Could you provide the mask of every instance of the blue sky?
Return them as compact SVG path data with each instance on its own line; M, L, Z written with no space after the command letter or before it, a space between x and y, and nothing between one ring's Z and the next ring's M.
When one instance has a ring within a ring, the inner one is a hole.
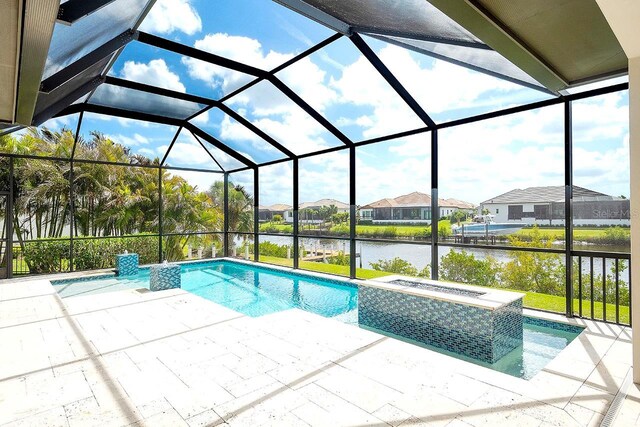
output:
M444 130L440 135L440 196L477 203L511 189L543 185L563 185L562 107L552 107ZM332 35L332 31L269 0L159 0L143 24L143 30L269 71L312 45ZM279 73L278 77L351 139L357 141L424 126L347 38L343 38ZM547 98L545 94L370 38L364 39L434 120L441 122ZM613 94L574 104L575 184L615 195L629 194L627 107L626 94ZM252 79L246 75L134 42L126 47L111 71L111 75L207 97L219 98ZM357 175L359 180L358 205L415 191L428 191L430 172L429 134L423 135L357 149ZM231 99L225 103L297 155L343 144L266 81ZM149 157L162 157L175 131L169 127L90 115L83 123L83 135L95 129ZM346 151L301 162L300 202L330 197L348 202L345 180L348 176ZM194 123L256 162L267 162L284 156L219 110L212 110L194 119ZM167 162L173 166L192 166L215 170L210 153L226 168L237 162L213 148L207 153L191 135L181 133ZM290 186L291 164L287 163L265 169L261 175L261 204L291 203ZM184 172L183 176L202 187L207 185L201 175ZM253 179L244 173L233 180L250 186ZM57 127L69 120L57 120Z

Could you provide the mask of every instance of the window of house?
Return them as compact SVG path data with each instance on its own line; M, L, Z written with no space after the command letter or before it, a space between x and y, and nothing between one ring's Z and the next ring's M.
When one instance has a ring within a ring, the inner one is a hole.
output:
M508 219L511 220L521 220L523 215L523 206L521 205L512 205L508 206Z

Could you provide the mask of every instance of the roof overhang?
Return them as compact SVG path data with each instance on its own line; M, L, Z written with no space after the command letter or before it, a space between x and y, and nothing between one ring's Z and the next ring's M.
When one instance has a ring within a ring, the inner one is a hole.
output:
M0 16L0 26L3 30L3 46L0 50L0 122L13 123L15 115L18 56L20 41L22 6L22 2L18 0L7 0L3 2L3 12Z
M567 88L625 74L628 67L625 53L595 0L564 0L558 1L536 0L428 0L435 6L503 56L552 91L557 93ZM626 8L616 5L621 11Z
M625 53L595 0L406 0L402 2L390 2L366 0L274 0L347 35L358 32L416 49L428 42L447 44L449 49L470 48L464 56L440 55L445 50L420 50L426 54L534 88L535 82L555 94L564 94L568 88L626 74L628 66ZM439 39L432 29L445 24L453 28L457 26L456 36L458 40ZM477 64L471 59L475 55L484 56L484 60ZM480 53L483 48L500 54L495 56ZM621 14L625 14L623 5L613 5ZM520 70L526 78L519 77L513 66ZM368 27L366 18L372 18L375 22ZM629 4L633 0L623 0Z
M59 0L6 0L7 6L0 15L0 26L3 30L2 47L0 51L0 120L9 123L30 123L34 112L43 72L59 6Z

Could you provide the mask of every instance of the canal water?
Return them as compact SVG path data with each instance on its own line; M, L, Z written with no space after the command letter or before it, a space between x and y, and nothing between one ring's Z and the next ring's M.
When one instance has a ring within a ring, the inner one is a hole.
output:
M370 242L357 241L356 251L360 256L357 260L357 266L368 269L372 268L371 263L377 262L381 260L390 260L397 257L409 262L420 271L431 263L431 248L429 244L421 245L404 243ZM300 243L308 250L344 250L349 251L349 245L347 241L327 238L300 238ZM488 249L466 248L464 250L480 259L490 256L503 264L511 260L509 251L486 248ZM622 252L629 250L624 247L614 246L574 245L574 250L613 252ZM286 236L270 236L260 235L260 242L268 241L280 245L292 245L292 237ZM457 251L462 249L443 246L438 246L438 256L440 260L452 250ZM602 275L602 258L594 258L594 272ZM583 273L588 273L590 268L588 258L583 258ZM628 282L628 269L621 273L621 279ZM607 274L614 261L610 260L607 263ZM564 249L559 244L555 249Z

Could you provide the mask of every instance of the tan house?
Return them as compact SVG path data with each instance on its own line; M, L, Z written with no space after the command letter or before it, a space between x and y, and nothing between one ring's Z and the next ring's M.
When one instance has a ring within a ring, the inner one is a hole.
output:
M381 224L388 223L402 223L429 224L432 218L431 209L431 195L420 192L413 192L408 194L399 196L395 198L386 198L368 204L361 207L359 211L359 216L361 220L369 220L375 223ZM475 207L472 203L462 201L455 199L439 199L438 204L440 217L451 215L455 210L463 210L470 213L474 211Z

